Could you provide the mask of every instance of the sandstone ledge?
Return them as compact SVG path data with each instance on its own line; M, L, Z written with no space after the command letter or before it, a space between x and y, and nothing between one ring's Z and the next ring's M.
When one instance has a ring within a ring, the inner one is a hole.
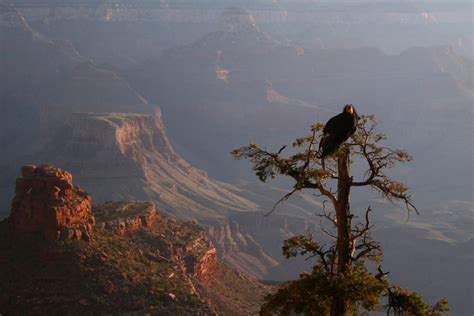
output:
M100 204L94 206L94 212L101 226L120 235L123 235L140 230L144 227L150 227L155 221L157 214L154 204L150 202L140 201L130 201L126 202L112 202Z

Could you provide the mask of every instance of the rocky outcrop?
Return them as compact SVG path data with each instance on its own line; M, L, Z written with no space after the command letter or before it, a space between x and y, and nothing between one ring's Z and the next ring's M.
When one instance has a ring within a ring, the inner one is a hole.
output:
M196 239L185 245L173 248L172 253L172 258L181 265L182 270L187 273L195 276L204 281L206 281L213 273L216 269L217 261L217 252L216 250L203 231Z
M216 254L216 250L213 246L212 248L205 252L202 256L197 258L193 255L188 255L185 260L187 269L187 271L192 273L196 276L200 278L205 279L212 274L216 267L217 259Z
M91 238L92 228L96 221L91 210L91 196L79 188L73 186L71 174L59 168L49 165L38 166L28 165L22 167L22 177L18 178L16 182L15 196L12 203L10 220L13 233L20 238L38 234L49 240L63 240L68 239L87 240Z
M127 201L125 202L110 202L94 205L93 211L97 219L98 226L122 236L147 228L149 232L157 228L161 231L165 231L156 237L157 244L162 246L146 255L154 260L171 262L178 266L182 272L196 277L205 282L212 275L216 268L217 262L217 251L207 237L204 230L194 223L180 223L180 222L157 213L156 209L153 203L144 201Z
M150 227L155 221L157 214L154 204L149 202L131 201L132 202L120 203L121 202L113 203L106 203L94 206L94 213L97 217L98 221L104 221L99 224L106 229L121 235L137 231L145 227Z
M15 240L8 229L9 221L0 221L0 282L2 290L0 297L0 313L7 315L59 314L72 315L87 315L92 313L115 314L119 311L126 314L189 315L254 315L258 309L264 295L268 293L267 288L255 280L228 268L216 259L216 251L205 236L203 228L195 223L176 220L157 213L151 203L139 201L109 202L95 208L98 222L95 229L93 242L42 243L35 240ZM140 219L149 226L137 233L121 236L103 228L101 224L127 217L136 218L138 214L146 215Z

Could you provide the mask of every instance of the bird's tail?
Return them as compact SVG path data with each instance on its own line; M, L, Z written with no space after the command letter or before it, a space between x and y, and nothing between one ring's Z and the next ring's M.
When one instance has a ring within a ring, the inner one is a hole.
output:
M325 161L324 159L326 155L324 155L322 146L321 145L320 143L319 149L316 155L317 158L321 159L321 165L323 170L325 170Z

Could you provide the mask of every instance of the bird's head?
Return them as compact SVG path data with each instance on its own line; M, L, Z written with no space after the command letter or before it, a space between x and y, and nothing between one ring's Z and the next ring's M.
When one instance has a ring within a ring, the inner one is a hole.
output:
M353 105L352 104L349 104L345 105L343 112L352 115L355 113L355 109Z

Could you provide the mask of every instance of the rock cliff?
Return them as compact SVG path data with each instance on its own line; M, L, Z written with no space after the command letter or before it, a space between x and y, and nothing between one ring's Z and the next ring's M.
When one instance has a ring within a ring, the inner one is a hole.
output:
M155 207L152 203L132 202L133 201L125 203L106 203L94 206L94 213L101 224L105 229L112 231L120 235L124 235L128 233L135 232L146 227L151 227L154 223L157 216L157 212Z
M158 109L154 115L128 113L82 114L74 115L67 125L36 159L50 162L72 171L75 175L77 182L91 193L97 201L138 199L155 201L158 208L171 215L190 220L194 219L206 222L214 222L225 217L228 212L253 210L257 208L256 204L231 191L233 186L208 177L206 172L193 167L178 155L172 148L161 119L161 113Z
M13 232L17 237L24 237L39 234L48 240L80 239L90 240L93 226L95 222L91 209L91 196L79 188L73 186L71 174L56 167L47 165L39 166L23 166L22 171L22 177L18 178L16 182L15 196L13 200L10 218Z
M153 203L141 201L128 201L126 202L110 202L94 205L93 212L97 219L98 226L121 236L123 236L138 232L142 230L153 229L154 225L162 226L161 229L166 228L166 234L160 234L159 239L163 240L167 234L167 242L158 247L157 253L148 255L153 256L158 260L162 260L176 264L182 272L192 275L204 281L211 277L216 268L217 262L216 250L212 244L206 236L205 231L199 228L196 224L190 223L183 224L178 221L164 217L158 213ZM190 235L190 231L196 232Z
M203 231L195 237L188 245L179 245L172 249L172 257L175 262L178 262L184 272L191 274L206 282L213 274L216 269L217 261L216 250L212 244L206 236L204 231Z
M267 277L276 278L275 269L281 269L285 279L296 275L296 270L284 268L289 265L281 254L281 242L291 234L303 232L307 225L303 209L317 209L321 205L308 198L300 206L289 202L285 208L290 216L279 217L271 225L259 226L262 221L262 213L258 210L270 210L273 204L286 192L269 188L239 186L226 183L208 177L207 173L192 166L179 156L171 145L161 118L161 112L157 110L154 115L128 113L75 114L59 134L36 158L40 161L49 161L75 173L75 181L92 194L97 202L124 200L152 200L161 212L171 216L187 220L195 220L209 228L208 232L216 248L216 253L209 252L207 256L190 254L184 249L176 248L184 269L203 275L207 269L195 265L212 259L216 254L232 266L260 278ZM144 221L134 212L138 209L133 207L119 216L121 220L114 220L105 225L110 229L125 235L129 231L136 231ZM297 214L303 217L292 221L286 218ZM97 217L102 221L101 212L97 211ZM294 224L287 225L287 220Z
M22 177L17 179L16 192L10 217L0 223L0 314L130 314L143 314L148 313L170 315L217 315L229 309L228 302L232 303L233 312L240 315L252 314L258 310L262 297L270 290L252 279L229 269L216 258L216 250L206 236L204 229L195 223L176 220L158 213L153 203L144 201L110 202L94 206L92 212L88 194L72 185L72 174L51 165L27 166L22 167ZM219 280L225 275L232 288ZM46 238L29 238L38 234ZM97 226L94 219L93 212L97 217Z

